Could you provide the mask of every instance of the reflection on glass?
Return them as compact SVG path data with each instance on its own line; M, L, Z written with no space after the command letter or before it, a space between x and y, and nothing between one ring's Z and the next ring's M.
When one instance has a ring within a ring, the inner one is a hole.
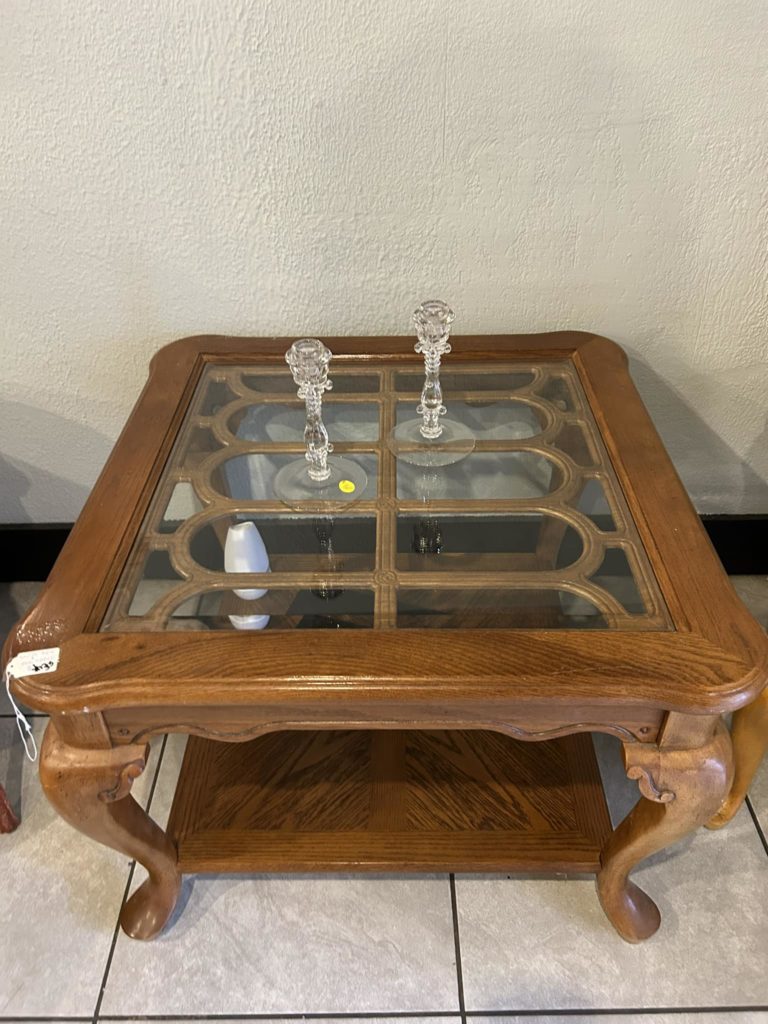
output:
M326 578L311 592L323 600L334 600L340 596L342 592L333 582L333 575L344 570L344 562L338 556L334 544L334 521L330 516L315 520L313 525L321 556L323 567L320 571L327 573Z
M229 420L229 429L241 440L256 442L303 442L306 418L303 406L297 405L271 404L267 405L254 405L239 409ZM356 403L330 402L323 405L323 421L335 442L360 441L374 442L378 439L379 421L378 406L374 403Z
M564 425L557 437L557 448L566 454L580 466L592 466L596 464L597 460L588 441L582 426L574 423Z
M439 515L425 516L407 515L398 518L396 568L400 571L461 572L527 572L556 567L545 563L548 532L552 527L557 531L554 545L558 568L568 568L579 559L583 551L583 542L577 531L554 516L524 513L519 515L514 514L465 516Z
M529 498L545 496L559 485L560 474L555 464L544 456L530 452L480 452L476 451L459 464L445 467L440 472L440 494L433 497L468 500ZM398 497L407 500L423 500L423 475L418 468L398 461L397 472Z
M176 609L170 617L166 628L171 631L183 629L233 630L230 617L269 616L267 631L307 628L373 628L374 592L358 589L346 589L331 603L315 594L309 589L270 588L265 597L254 601L243 601L231 591L207 591L186 601Z
M451 414L454 419L473 433L477 440L508 440L523 439L535 436L541 432L542 424L535 409L522 401L502 400L477 405L464 401L457 400L451 404ZM397 423L406 422L412 415L412 409L405 403L400 402L397 407Z
M274 482L277 472L289 463L296 461L296 455L278 455L254 453L236 456L223 462L219 471L219 479L214 481L214 486L223 496L245 501L274 501ZM375 455L356 454L355 459L367 474L368 482L364 499L369 500L376 495L376 482L377 460Z
M464 362L452 355L439 377L450 411L478 440L473 453L455 465L422 467L395 460L379 427L413 415L424 379L412 363L341 361L323 414L332 440L370 448L353 454L369 478L363 501L346 508L288 507L275 499L275 475L304 452L305 413L289 370L272 364L206 366L101 626L116 631L231 630L240 617L266 623L266 629L414 628L669 629L672 623L575 370L567 361L541 361L533 373L528 362ZM240 572L225 572L225 543L230 531L250 522L259 531L271 571L266 594L248 602L236 594L265 591L264 580L244 582ZM558 467L558 452L567 456L568 473ZM537 586L537 574L545 573L544 586Z
M557 376L550 376L538 389L538 393L544 398L552 403L558 410L566 412L572 412L575 408L575 404L569 383L563 377Z
M296 390L293 378L289 371L270 374L243 374L241 379L246 388L258 394L282 394L294 396ZM375 393L380 389L377 375L352 374L334 371L334 393L338 394L357 393Z
M453 392L471 392L498 391L511 393L523 387L527 387L534 379L533 373L525 371L510 371L454 372L442 370L441 375L441 384L444 395L449 396ZM423 383L423 376L408 371L396 374L396 389L398 393L419 393Z
M615 597L630 615L639 615L646 614L647 610L625 552L620 547L608 547L601 565L593 577L593 581Z
M184 580L181 576L172 566L168 552L163 550L149 552L145 559L141 577L135 589L128 610L128 616L133 617L140 617L146 615L158 601L162 599L168 592L178 586Z
M412 521L410 540L410 551L420 556L429 555L440 555L443 551L444 543L441 519L435 517L425 516ZM411 567L408 561L403 559L398 551L397 565L398 569L407 569ZM422 567L425 563L420 559L417 563L417 567ZM437 565L445 565L442 559ZM428 564L433 566L433 559Z
M220 409L236 399L237 395L229 386L226 381L214 380L209 381L206 388L205 393L200 405L200 414L204 416L214 416Z
M159 523L159 533L174 533L184 520L202 510L203 506L190 482L182 481L175 485Z
M616 525L605 492L603 485L600 480L592 478L587 480L576 502L576 508L587 516L601 531L616 531Z
M211 572L224 572L224 554L221 540L231 524L253 521L264 543L272 573L363 571L372 571L375 565L375 519L368 517L338 518L288 515L274 516L243 516L223 517L205 525L193 533L190 543L190 554L197 564Z
M197 427L189 432L178 452L178 466L188 470L195 470L211 452L215 451L220 447L220 443L214 436L213 432L207 427Z
M424 590L403 588L398 591L398 628L557 629L591 629L608 628L600 610L587 602L590 614L582 614L583 609L579 607L579 614L573 614L568 610L567 593L556 589L456 589Z

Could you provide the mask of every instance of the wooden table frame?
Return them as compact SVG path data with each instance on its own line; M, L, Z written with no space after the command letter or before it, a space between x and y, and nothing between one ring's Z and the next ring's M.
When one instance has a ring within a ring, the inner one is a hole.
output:
M149 737L173 731L236 741L283 729L491 729L528 741L583 732L605 731L621 738L628 777L637 780L643 798L606 843L597 887L604 910L623 938L638 942L655 932L661 918L653 901L628 879L637 862L712 819L728 796L733 772L732 742L719 717L754 702L768 681L768 646L765 635L734 594L626 370L626 356L612 341L589 334L565 332L541 335L453 338L454 353L475 359L573 360L674 624L672 631L455 630L440 634L447 678L436 679L422 654L426 630L371 630L366 644L352 647L343 633L306 632L313 670L297 665L290 633L268 632L258 636L258 664L254 664L254 636L235 633L97 633L203 368L208 362L237 363L256 357L281 359L291 339L195 337L170 344L154 357L147 385L34 607L8 638L3 656L59 644L63 654L56 674L15 680L15 696L51 716L41 755L41 780L51 802L75 828L143 863L150 875L122 909L122 926L134 938L152 938L164 926L176 903L180 881L175 846L130 795L131 785L145 767ZM335 355L359 362L411 359L412 338L325 338Z

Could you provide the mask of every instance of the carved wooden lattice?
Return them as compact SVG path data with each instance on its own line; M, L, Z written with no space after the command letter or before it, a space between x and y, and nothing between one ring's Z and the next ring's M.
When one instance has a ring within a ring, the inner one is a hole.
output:
M375 522L375 541L369 555L352 552L333 562L333 573L310 547L273 558L271 573L227 575L221 566L207 568L193 557L194 541L202 529L212 528L222 549L228 526L247 517L301 518L302 510L289 510L268 489L233 498L227 476L235 457L301 457L304 451L300 428L286 441L244 434L243 425L256 410L268 423L271 412L290 413L299 425L302 408L286 367L267 362L247 365L209 364L204 371L101 628L116 631L178 629L177 610L192 607L184 622L196 629L195 602L216 591L223 594L215 627L230 628L228 616L284 608L294 593L325 588L370 594L372 614L357 621L380 629L433 624L418 614L398 614L398 600L409 594L429 595L426 610L448 627L498 625L491 612L502 594L523 593L513 626L544 629L557 623L541 611L540 595L556 593L587 603L596 611L602 628L641 630L673 628L668 613L573 365L566 361L483 363L448 360L444 370L444 396L450 412L482 418L494 409L494 430L478 430L475 451L457 469L451 468L454 492L463 478L467 483L465 494L417 494L402 481L411 470L398 463L386 443L398 415L413 415L419 399L419 370L413 363L357 363L340 358L332 366L334 386L324 405L332 415L334 406L374 411L364 439L340 441L328 425L336 453L375 461L375 472L361 500L331 514L333 519ZM466 523L479 517L503 534L530 520L538 523L534 549L525 552L453 551L424 557L398 549L398 522L422 516L440 522L442 517L458 517ZM502 465L497 474L504 495L472 493L474 468L485 458L505 459L508 465L529 458L547 467L549 485L517 497ZM640 605L630 611L600 574L607 556L621 558ZM151 606L137 609L135 597L145 578L149 557L164 557L170 570ZM588 485L598 488L605 501L603 518L579 507ZM244 602L231 592L236 587L264 587L270 591L264 602ZM188 508L174 521L166 513L180 484L187 489ZM580 551L572 562L559 565L565 533L578 536ZM560 616L559 626L579 625L579 616ZM526 437L514 426L519 417L531 426ZM450 604L457 592L464 595L459 607ZM304 515L317 518L318 511L308 506ZM473 593L480 610L473 613Z

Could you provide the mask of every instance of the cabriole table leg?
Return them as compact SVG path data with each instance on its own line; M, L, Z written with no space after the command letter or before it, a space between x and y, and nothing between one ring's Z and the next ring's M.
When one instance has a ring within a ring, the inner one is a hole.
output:
M654 934L660 923L660 914L656 905L645 892L629 880L629 874L639 862L657 851L675 842L707 821L721 804L732 779L732 752L730 736L724 725L719 721L710 739L698 747L686 748L661 742L659 746L629 743L624 744L624 757L628 777L638 780L642 796L640 801L613 833L601 854L602 867L597 877L597 888L601 904L611 922L622 937L629 942L639 942Z
M742 804L768 748L768 687L758 697L753 703L734 713L731 732L735 762L734 780L731 789L719 810L707 824L709 828L716 829L722 827L732 819Z
M180 879L175 848L166 835L130 794L132 783L144 771L148 745L129 745L105 749L88 749L66 745L52 722L48 726L41 751L40 776L46 796L61 816L79 831L141 863L150 875L125 904L121 916L121 926L132 938L151 939L159 933L172 913L179 894Z

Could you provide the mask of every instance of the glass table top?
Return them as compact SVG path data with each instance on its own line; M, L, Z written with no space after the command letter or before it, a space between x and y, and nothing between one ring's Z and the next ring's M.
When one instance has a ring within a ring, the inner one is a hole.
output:
M332 390L323 397L323 417L336 453L363 465L369 482L358 500L339 509L288 507L274 493L274 478L284 464L304 457L304 407L287 366L207 364L100 628L113 631L358 628L451 628L669 630L670 617L573 365L568 361L463 362L450 356L442 371L443 397L451 418L467 426L476 440L473 452L450 466L426 468L397 459L386 442L395 424L414 416L423 379L415 364L356 364L341 357L331 363ZM225 548L231 529L253 523L267 558L259 573L225 572Z

